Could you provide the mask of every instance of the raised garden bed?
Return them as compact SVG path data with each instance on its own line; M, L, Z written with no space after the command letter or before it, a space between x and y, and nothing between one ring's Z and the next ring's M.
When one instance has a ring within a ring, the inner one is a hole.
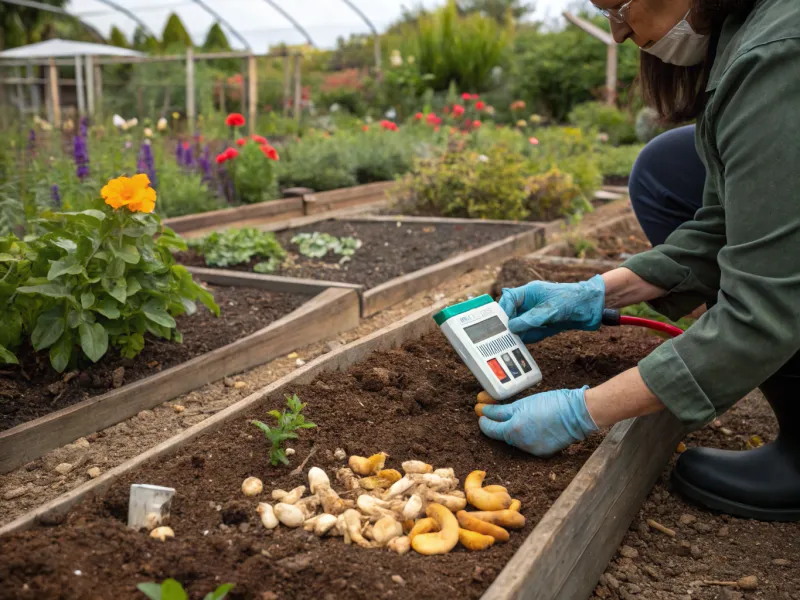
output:
M308 343L332 336L357 325L359 316L359 297L352 289L331 289L314 296L291 294L270 287L270 281L259 287L234 277L226 281L232 287L212 286L223 313L218 320L201 308L195 316L178 318L178 324L184 335L184 344L175 344L150 338L144 350L135 360L125 360L109 355L95 365L85 364L80 371L60 376L51 371L46 360L30 351L21 353L21 367L8 368L0 384L4 397L0 436L0 472L6 472L38 457L47 451L116 423L149 408L222 377L251 368Z
M270 277L289 285L289 279L315 279L328 286L336 282L362 286L366 291L363 296L363 316L368 316L469 270L500 262L512 256L532 251L543 243L541 228L536 224L437 219L406 220L395 218L376 218L364 217L345 220L321 220L305 226L276 232L278 239L290 254L289 259ZM291 240L297 233L326 233L339 237L354 237L362 241L362 246L349 260L340 264L341 257L333 255L320 259L301 256ZM202 268L206 265L203 257L194 252L180 254L179 260L189 266ZM236 269L249 271L257 260Z
M603 442L599 435L550 460L537 459L481 436L472 408L478 385L434 326L428 309L320 359L154 449L0 529L0 567L10 591L26 585L44 595L79 598L96 589L121 598L134 597L134 584L175 575L197 596L225 580L237 583L235 598L259 598L270 591L278 597L399 598L483 597L488 598L576 598L589 593L610 556L597 552L595 538L605 543L626 529L625 510L637 509L636 495L650 485L651 464L666 459L670 441L653 443L653 428L665 425L661 419L635 420L615 427ZM298 461L315 452L310 462L331 471L342 464L332 455L339 446L351 453L389 452L394 462L417 457L439 466L452 466L461 480L473 469L487 469L492 483L502 483L521 501L528 525L508 542L481 553L456 552L433 558L363 549L283 528L267 536L255 513L257 498L244 501L239 488L244 477L259 476L268 488L300 486L304 478L268 466L264 438L246 420L263 417L268 409L280 407L285 393L297 393L308 406L305 413L320 426L294 443ZM632 366L659 342L640 330L610 330L592 334L571 332L537 345L533 353L545 376L540 390L596 384ZM128 489L131 482L170 484L179 490L172 510L176 539L161 544L124 527ZM64 522L65 513L92 492L106 495L76 508ZM20 534L38 521L55 525ZM230 518L242 506L244 520Z
M584 234L568 235L566 241L542 251L542 255L569 257L574 257L622 262L633 255L650 250L652 246L637 221L634 215L624 215L604 223Z

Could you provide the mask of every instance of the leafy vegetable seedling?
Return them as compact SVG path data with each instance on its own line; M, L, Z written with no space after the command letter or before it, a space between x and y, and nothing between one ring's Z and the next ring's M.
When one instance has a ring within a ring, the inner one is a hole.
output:
M281 412L274 410L267 413L277 420L277 427L271 427L260 421L254 420L250 422L262 430L272 445L270 451L270 461L273 466L280 464L288 465L289 461L282 446L285 441L291 439L297 439L298 435L294 432L300 429L316 428L316 424L306 420L302 412L306 405L301 403L296 394L286 397L288 410Z
M346 262L362 245L362 241L352 237L346 237L338 238L326 233L314 232L312 233L301 233L296 235L291 239L291 243L296 244L300 253L305 256L313 258L321 258L331 253L344 257L340 262Z
M137 585L137 589L146 595L151 600L188 600L188 596L183 587L179 582L173 579L167 579L160 584L152 582L150 583L141 583ZM214 591L204 596L204 600L223 600L234 586L234 584L223 584Z

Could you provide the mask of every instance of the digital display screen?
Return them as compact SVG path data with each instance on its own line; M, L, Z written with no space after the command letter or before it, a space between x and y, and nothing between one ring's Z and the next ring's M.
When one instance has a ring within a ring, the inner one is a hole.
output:
M479 343L489 338L504 332L508 330L501 320L501 319L495 316L470 326L463 328L473 343Z

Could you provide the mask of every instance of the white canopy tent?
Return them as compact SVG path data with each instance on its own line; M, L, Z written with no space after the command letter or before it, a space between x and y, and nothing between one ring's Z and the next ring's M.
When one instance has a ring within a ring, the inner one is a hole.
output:
M14 59L18 60L56 58L69 58L91 56L127 56L131 57L144 56L139 52L124 48L103 44L56 39L46 41L19 47L0 52L0 59Z

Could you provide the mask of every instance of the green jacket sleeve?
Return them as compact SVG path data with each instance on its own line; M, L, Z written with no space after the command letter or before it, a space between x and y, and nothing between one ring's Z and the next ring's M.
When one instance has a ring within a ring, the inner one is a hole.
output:
M663 282L676 298L673 307L692 297L682 308L700 300L720 277L716 303L685 335L664 344L639 364L643 380L667 407L689 426L700 427L769 378L800 349L800 122L796 107L800 92L800 40L793 38L762 44L736 58L728 68L709 103L703 124L712 149L706 156L716 163L707 166L718 197L698 214L697 220L670 237L666 245L630 264L631 268L653 283ZM720 274L715 275L710 263L716 257Z

